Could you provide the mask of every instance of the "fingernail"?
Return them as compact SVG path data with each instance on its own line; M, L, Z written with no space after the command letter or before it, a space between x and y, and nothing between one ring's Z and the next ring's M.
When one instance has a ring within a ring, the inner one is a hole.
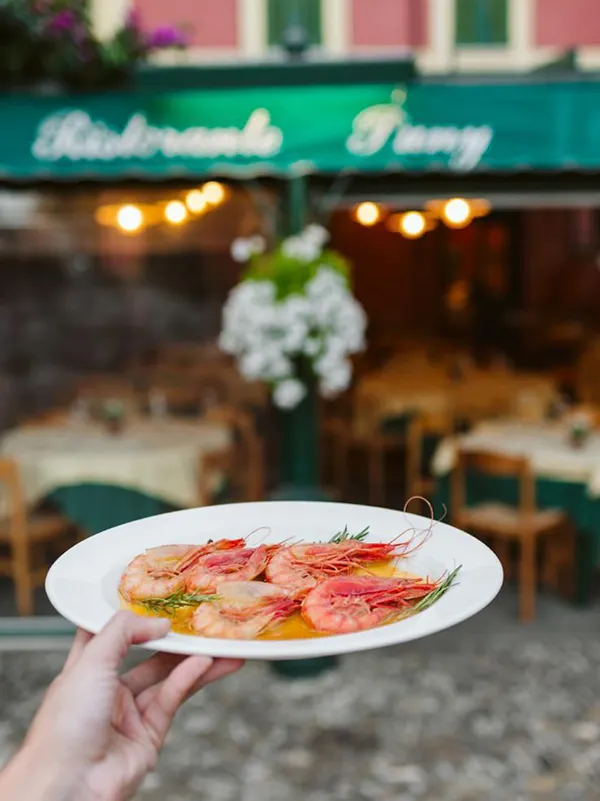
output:
M157 630L166 635L171 629L171 621L164 619L160 619L162 620L157 620L153 621L153 625Z

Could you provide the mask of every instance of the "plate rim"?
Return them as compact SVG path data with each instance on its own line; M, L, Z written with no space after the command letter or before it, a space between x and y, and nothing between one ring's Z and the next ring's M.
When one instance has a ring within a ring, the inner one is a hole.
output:
M502 566L497 556L485 543L466 532L439 520L438 525L472 541L486 554L487 564L480 568L488 573L485 592L478 592L475 601L445 618L435 614L437 605L403 621L355 633L293 640L235 640L208 638L191 635L170 634L163 638L147 642L139 647L149 650L180 654L193 654L250 660L274 661L308 659L358 652L399 645L427 637L458 625L486 608L497 596L503 584L504 577ZM61 555L50 567L44 585L47 596L57 612L74 625L97 634L110 618L101 623L91 620L85 613L85 605L82 610L64 602L56 588L57 573L67 559L72 559L74 552L86 549L91 541L110 537L127 530L133 533L142 529L145 523L185 516L189 517L209 511L214 515L219 513L215 510L235 509L242 513L247 507L299 506L335 508L340 511L361 509L372 513L383 512L389 515L406 515L426 522L428 518L401 510L354 503L341 503L322 501L290 501L280 500L228 504L180 510L144 518L107 529L75 544ZM400 637L398 626L404 626ZM177 536L172 536L172 542L177 541ZM423 620L429 622L424 628ZM414 620L421 624L415 627Z

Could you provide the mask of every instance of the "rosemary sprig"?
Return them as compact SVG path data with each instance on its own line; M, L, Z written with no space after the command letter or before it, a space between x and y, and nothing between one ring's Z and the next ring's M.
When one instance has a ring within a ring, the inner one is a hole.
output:
M183 592L176 592L164 598L146 598L138 603L155 614L173 614L180 609L188 607L195 607L203 602L216 600L216 595L201 595L190 594Z
M421 598L416 604L402 614L397 619L408 617L423 611L430 607L440 599L453 585L458 574L462 567L462 564L447 575L445 579L434 589L426 595Z
M370 527L368 526L361 531L355 534L350 535L347 525L346 525L343 530L336 533L329 541L332 544L338 544L342 542L350 540L363 541L369 533Z

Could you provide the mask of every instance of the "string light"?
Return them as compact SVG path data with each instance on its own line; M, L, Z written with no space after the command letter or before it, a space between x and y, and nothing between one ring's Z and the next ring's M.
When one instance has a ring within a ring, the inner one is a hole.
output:
M135 233L141 229L144 221L142 212L136 205L125 205L119 209L116 216L117 225L124 233Z
M194 214L200 214L205 211L208 204L208 201L203 191L196 189L188 192L185 199L185 203L189 211Z
M427 228L427 223L424 215L418 211L410 211L401 215L399 222L399 230L406 238L413 239L420 238L425 232Z
M212 205L219 205L225 200L226 194L225 188L221 183L214 181L210 181L203 185L202 192L207 202Z
M381 218L381 209L375 202L362 202L354 209L354 216L357 222L364 226L369 227L374 226Z
M180 225L187 219L188 213L186 207L181 201L174 200L169 202L165 208L164 215L168 223L175 225Z
M428 201L425 205L426 210L433 218L440 219L448 226L454 228L463 228L470 224L474 219L485 216L491 212L491 205L488 200L480 198L452 198L450 199L433 199Z
M460 198L454 198L447 201L443 207L442 216L445 223L451 227L458 228L466 227L471 222L472 216L470 205L467 200Z

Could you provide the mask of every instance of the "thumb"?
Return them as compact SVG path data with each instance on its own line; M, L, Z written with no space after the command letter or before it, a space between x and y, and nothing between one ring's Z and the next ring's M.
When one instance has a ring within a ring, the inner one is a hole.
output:
M116 672L125 656L132 645L142 644L151 640L164 637L170 630L170 623L167 619L153 618L140 616L128 611L120 611L115 615L99 634L95 636L86 648L80 661L103 666Z

